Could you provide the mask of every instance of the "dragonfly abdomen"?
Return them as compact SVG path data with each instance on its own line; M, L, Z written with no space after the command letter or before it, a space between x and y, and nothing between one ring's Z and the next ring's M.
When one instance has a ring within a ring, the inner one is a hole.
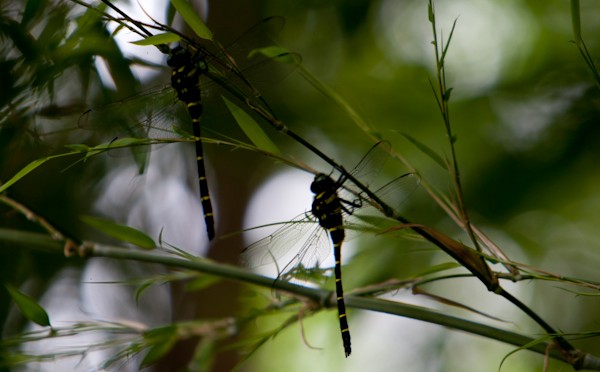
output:
M185 48L178 46L171 51L171 54L167 62L172 69L171 84L177 94L179 100L185 104L192 121L193 130L197 160L197 165L199 181L200 196L203 209L206 227L209 240L213 239L215 235L214 220L214 216L207 179L201 139L201 128L200 121L203 109L201 98L200 77L204 72L194 60L190 52Z

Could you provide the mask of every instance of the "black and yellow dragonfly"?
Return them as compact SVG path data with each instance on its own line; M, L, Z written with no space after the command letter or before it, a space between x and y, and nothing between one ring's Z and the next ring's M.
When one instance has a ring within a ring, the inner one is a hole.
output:
M346 237L347 218L357 209L367 205L376 205L359 191L352 190L348 184L348 174L342 173L336 181L330 175L318 173L309 187L314 195L310 215L303 214L292 221L286 223L272 234L245 248L242 253L242 262L249 267L256 267L273 263L287 255L294 248L301 244L291 262L285 265L279 276L281 279L298 267L306 268L318 267L331 251L332 245L335 263L334 269L335 289L340 327L345 356L351 355L351 339L347 317L342 280L342 246ZM382 166L384 159L388 157L389 143L384 141L372 147L359 163L349 174L356 178L378 172L373 169ZM403 202L418 185L418 176L414 173L405 173L374 193L379 196L394 193L394 206Z
M159 31L174 32L180 39L179 45L172 48L162 44L156 46L163 52L168 54L167 63L171 70L171 86L155 92L143 93L140 97L136 97L131 101L142 101L142 120L132 120L131 128L138 128L134 132L144 131L148 133L150 127L161 128L155 136L163 138L168 128L177 127L173 123L173 118L182 116L175 113L176 109L162 107L165 101L173 103L178 100L183 103L191 120L195 147L200 196L208 238L212 240L215 236L215 220L206 173L202 142L201 117L203 112L202 89L207 86L201 84L201 78L205 76L215 84L219 85L246 104L252 104L266 112L272 112L265 100L237 66L236 61L217 42L204 44L183 35L165 25L146 25L132 19L107 0L102 1L123 16L131 30L140 29L139 35L149 38L155 36L146 29L151 27ZM130 106L126 100L109 106L86 111L79 120L81 127L92 127L94 122L107 123L107 111L113 110L115 106ZM283 19L279 17L272 17L264 20L250 29L232 44L239 45L242 37L253 38L258 34L283 27ZM264 60L250 68L262 68L278 58L271 58L272 61ZM300 59L296 55L288 54L294 59Z
M207 69L203 56L197 54L193 57L188 49L178 46L171 50L167 63L172 68L171 83L172 87L176 91L178 99L185 104L191 119L195 144L196 157L200 195L207 232L210 241L215 237L214 214L210 196L206 173L201 137L201 127L200 122L203 109L201 98L201 92L199 84L201 75L205 73Z

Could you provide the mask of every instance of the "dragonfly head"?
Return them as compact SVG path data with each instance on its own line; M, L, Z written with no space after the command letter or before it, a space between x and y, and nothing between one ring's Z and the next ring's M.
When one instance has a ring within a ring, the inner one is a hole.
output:
M315 194L319 194L327 190L335 189L336 187L335 182L330 176L320 173L315 176L315 177L311 185L311 191Z
M167 64L173 68L177 68L185 65L190 63L192 57L188 49L187 49L179 45L172 49L169 56L167 60Z

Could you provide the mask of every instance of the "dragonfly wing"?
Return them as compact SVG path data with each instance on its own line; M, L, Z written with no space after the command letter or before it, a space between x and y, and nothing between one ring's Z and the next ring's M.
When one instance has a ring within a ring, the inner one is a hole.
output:
M402 175L388 182L388 183L376 190L371 189L375 195L393 209L397 210L414 192L418 187L420 180L418 174L413 172L402 174ZM361 182L372 179L378 174L390 156L391 144L387 141L381 141L373 146L350 173ZM372 204L364 193L360 191L353 185L347 186L348 182L342 185L341 190L342 199L360 206L367 204ZM365 186L370 187L365 182Z
M375 191L375 194L396 211L398 211L402 205L418 188L420 184L420 178L418 174L413 172L406 173L390 181L379 189Z
M297 263L309 268L322 266L323 261L332 253L329 236L326 230L319 226L317 226L306 240L298 252L297 257Z
M183 105L177 101L174 90L168 86L149 90L134 96L103 106L91 109L82 114L78 121L78 125L81 129L92 131L106 142L116 143L125 138L168 140L182 137L182 133L189 132L189 129L179 129L189 125L189 117ZM150 151L150 146L134 146L130 148L116 147L111 149L109 144L109 156L116 157L129 156L133 151L135 155ZM157 148L161 145L153 145L152 148Z
M285 224L273 233L262 239L250 245L243 250L241 256L242 265L253 268L275 263L287 255L295 247L301 247L301 243L305 241L310 234L311 230L318 226L315 222L308 219L302 214L302 218L297 218Z
M276 35L283 27L285 22L282 17L269 17L249 29L225 48L217 44L213 46L216 51L207 50L208 57L206 58L209 68L206 75L214 82L226 91L240 99L246 104L258 105L273 114L272 110L262 96L262 91L270 88L273 84L282 80L298 67L302 58L296 53L286 53L282 48L273 46L271 35ZM190 40L191 45L200 50L206 50L202 45L198 45ZM212 84L204 84L203 89L210 89Z
M177 108L173 108L176 102L176 97L173 89L169 86L158 88L154 88L133 96L106 105L91 109L82 114L78 121L78 126L83 129L96 131L124 137L148 137L151 131L158 129L166 133L173 125L172 119Z
M224 44L225 48L220 47L216 53L214 53L215 57L223 61L238 62L245 60L248 56L258 45L273 44L273 39L279 35L285 24L285 18L278 16L273 16L264 19L251 27L233 40Z
M254 268L270 264L277 264L280 268L280 274L288 272L300 265L306 268L311 268L320 266L325 259L330 255L331 250L331 246L327 232L316 223L316 221L306 218L302 218L289 222L272 234L254 243L243 250L241 257L242 264L247 267Z
M263 93L270 91L295 70L296 70L301 61L301 57L294 53L285 53L277 55L257 57L253 58L253 63L249 66L240 71L236 68L224 68L222 66L211 64L209 70L206 74L210 81L202 86L206 90L210 90L217 86L221 87L226 94L234 97L239 100L245 105L249 105L261 107L268 111L271 115L275 116L272 109L263 96Z
M380 141L372 146L355 167L349 172L360 181L372 179L374 177L380 172L384 165L390 157L391 146L390 141Z

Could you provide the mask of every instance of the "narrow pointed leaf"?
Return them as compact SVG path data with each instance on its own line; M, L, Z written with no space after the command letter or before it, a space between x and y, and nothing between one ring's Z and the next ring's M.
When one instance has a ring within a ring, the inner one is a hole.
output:
M274 45L265 47L253 49L248 55L248 58L251 58L257 55L261 55L270 59L277 61L278 63L299 65L303 61L300 55L296 53L292 53L288 50L282 47Z
M580 12L580 8L579 1L577 0L572 0L571 3L571 15L572 27L576 43L579 43L581 39L581 29Z
M547 342L551 340L551 336L542 336L538 338L515 349L511 351L503 357L498 369L498 371L501 371L501 369L505 361L512 355L520 351L526 350L532 348L532 347L542 343Z
M197 345L192 358L190 365L196 365L205 367L207 371L212 370L215 362L215 356L218 355L217 351L219 350L217 341L209 338L203 338Z
M449 88L449 90L448 88L444 94L444 100L447 102L451 101L450 100L451 93L453 90L453 88Z
M206 275L200 275L186 285L186 291L197 291L205 289L221 281L221 278L216 276Z
M366 122L350 104L339 94L333 89L323 82L301 65L298 68L299 73L316 89L339 106L363 132L370 136L373 136L378 139L381 139L381 135L373 126Z
M476 314L486 317L493 320L503 322L507 322L502 319L486 313L469 306L460 303L444 297L426 291L418 287L413 287L413 294L418 295L423 295L428 297L440 303L475 313Z
M499 288L498 279L493 273L489 267L485 262L479 252L474 249L463 244L427 226L418 224L401 224L387 231L394 231L400 229L410 228L421 232L421 234L426 234L437 241L441 249L452 257L478 278L487 286L489 290L493 291Z
M238 106L223 96L224 101L240 127L253 144L260 149L266 152L277 154L281 153L277 146L273 143L258 124L251 116Z
M415 138L406 133L402 133L402 135L420 150L429 157L435 162L443 168L447 169L446 165L441 156L439 155L432 149Z
M131 227L115 223L115 222L101 218L90 216L81 216L81 219L87 224L97 229L110 236L119 240L131 243L143 249L152 249L156 247L155 242L149 236L142 232Z
M51 158L46 157L46 158L37 159L33 161L23 168L14 176L0 187L0 192L3 192L19 180L43 164Z
M132 42L132 44L143 46L166 44L174 42L180 42L180 36L173 33L163 33L155 35L136 41Z
M177 328L174 326L166 326L149 331L144 336L144 338L148 344L152 345L142 362L142 367L146 367L157 362L173 348L178 339Z
M46 311L38 304L36 300L29 296L21 292L15 287L10 284L6 283L4 285L13 300L27 319L41 326L51 326L50 322L49 317Z
M11 179L4 183L0 187L0 193L5 191L11 186L15 183L46 162L55 158L74 155L79 153L79 151L70 152L37 159L31 162L14 175Z
M430 1L430 3L428 5L428 18L429 22L433 23L434 21L434 13L433 6Z
M423 277L429 275L461 267L461 265L455 262L447 262L445 263L444 263L432 266L423 271L422 271L415 275L415 276L419 277Z
M186 23L200 38L208 40L212 40L213 36L211 31L202 20L196 12L194 8L185 0L171 0L171 2L184 19Z
M87 145L83 144L69 144L64 146L67 147L65 148L75 151L82 152L86 152L90 150L92 148Z

